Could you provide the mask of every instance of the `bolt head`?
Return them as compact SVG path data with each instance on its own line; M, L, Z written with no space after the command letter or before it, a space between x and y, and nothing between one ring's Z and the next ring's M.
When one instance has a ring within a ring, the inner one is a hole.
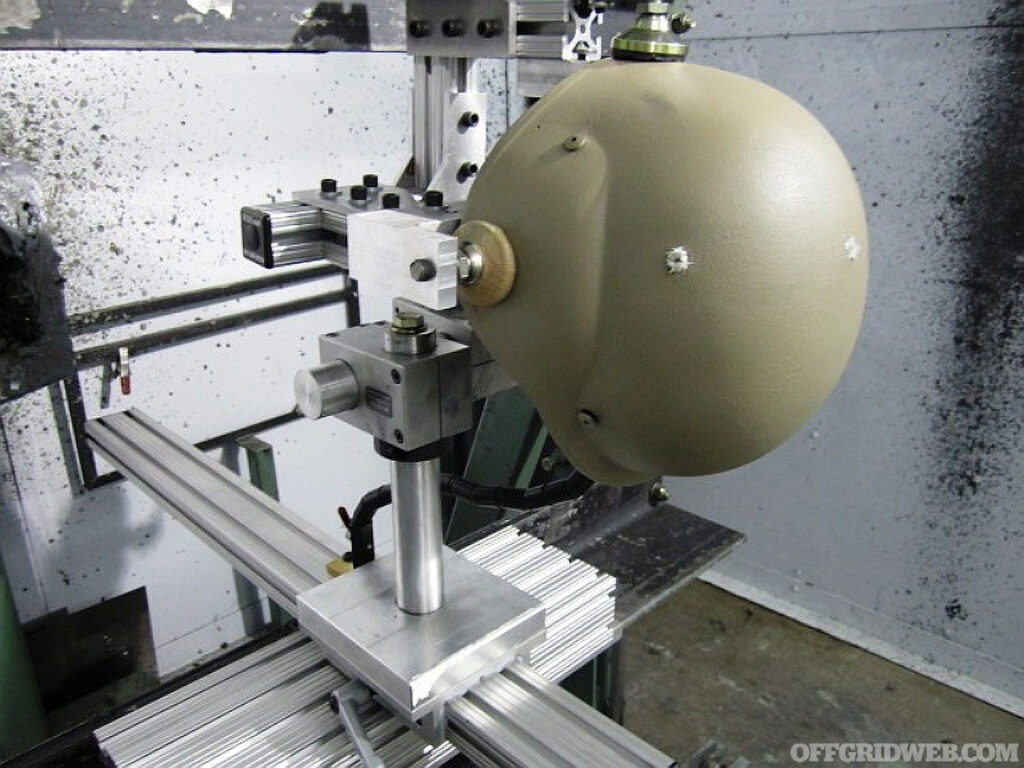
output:
M392 209L399 208L401 201L400 197L397 193L387 192L381 198L381 204L384 209Z
M477 23L477 32L480 37L490 39L498 36L503 32L504 26L501 19L484 19Z
M584 409L577 412L577 419L580 424L587 427L595 425L597 422L597 417L593 412Z
M422 258L417 259L410 263L410 275L415 282L428 282L436 277L437 271L435 263L431 259Z
M696 27L696 21L686 14L675 14L671 20L671 30L677 34L683 34Z
M408 31L409 35L415 38L421 38L429 36L431 31L431 26L429 21L421 19L413 20L408 23Z
M670 498L670 493L666 487L661 483L659 482L652 485L649 491L649 500L652 505L668 501Z
M415 333L425 329L426 325L425 320L422 314L413 312L403 311L395 313L393 318L391 327L394 332L401 333Z
M465 32L465 26L462 19L445 19L442 23L441 27L442 33L445 37L453 38L462 36Z
M637 4L636 9L637 13L645 14L665 14L669 12L671 5L669 2L656 1L654 2L642 2Z

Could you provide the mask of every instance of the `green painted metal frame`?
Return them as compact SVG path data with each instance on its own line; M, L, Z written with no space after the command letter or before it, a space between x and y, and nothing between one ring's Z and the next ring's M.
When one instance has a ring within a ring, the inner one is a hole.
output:
M236 440L236 444L245 451L250 482L255 486L275 500L279 500L279 492L273 448L270 443L252 434L242 436ZM271 599L269 602L270 626L280 627L292 620L292 616Z
M3 564L0 559L0 760L10 758L32 747L46 736L45 716L35 677Z

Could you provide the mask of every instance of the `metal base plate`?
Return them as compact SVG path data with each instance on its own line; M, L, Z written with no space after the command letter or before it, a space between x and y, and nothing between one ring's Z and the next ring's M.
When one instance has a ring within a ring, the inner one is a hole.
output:
M339 668L366 683L412 723L439 708L446 701L465 692L482 678L507 666L516 657L541 641L544 636L544 611L539 601L451 549L444 548L445 602L441 610L425 615L404 614L395 604L393 557L384 557L298 595L298 624L311 635Z

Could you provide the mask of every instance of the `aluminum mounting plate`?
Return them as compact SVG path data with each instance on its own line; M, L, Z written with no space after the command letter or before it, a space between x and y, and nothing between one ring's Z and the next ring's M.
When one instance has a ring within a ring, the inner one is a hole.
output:
M347 673L360 679L413 723L441 707L448 700L464 693L483 677L501 670L544 638L544 610L538 600L447 547L444 552L445 603L439 611L424 615L404 614L395 603L393 558L389 555L297 595L299 625L316 640L330 660Z

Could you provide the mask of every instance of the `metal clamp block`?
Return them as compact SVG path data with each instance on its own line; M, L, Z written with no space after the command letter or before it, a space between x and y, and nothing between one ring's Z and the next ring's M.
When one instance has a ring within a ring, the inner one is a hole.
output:
M381 210L348 216L349 275L354 279L390 290L391 294L407 297L434 310L456 306L458 278L457 271L457 238L439 231L440 224L437 220L391 210ZM411 268L430 264L432 269L419 272Z
M444 338L438 338L435 350L423 354L409 355L385 351L384 344L387 323L377 323L334 332L320 337L321 360L325 363L342 359L350 367L358 384L358 402L353 408L337 413L337 417L375 437L409 451L472 428L472 369L469 346Z
M297 597L299 623L339 668L364 682L412 725L468 690L486 676L499 671L544 638L544 609L539 601L451 549L443 549L445 575L445 603L439 610L418 616L401 611L395 603L395 566L390 555L304 592Z

